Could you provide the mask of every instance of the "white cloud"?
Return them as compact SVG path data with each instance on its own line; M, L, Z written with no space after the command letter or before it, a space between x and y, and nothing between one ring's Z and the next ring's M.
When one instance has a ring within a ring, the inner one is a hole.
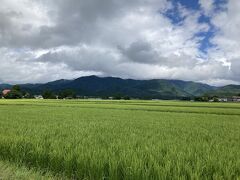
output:
M231 77L228 77L232 80L235 81L240 82L240 76L239 72L240 66L240 31L239 33L240 23L239 13L240 7L240 1L228 1L228 2L225 6L226 11L222 11L217 14L212 18L212 22L218 29L218 31L215 36L212 40L213 43L217 45L217 49L214 49L212 54L214 54L213 58L222 57L222 58L225 62L229 64L231 72Z
M163 14L174 6L171 1L163 0L142 0L130 1L106 0L102 1L92 0L71 0L67 1L63 0L56 1L50 0L2 0L0 10L0 47L1 79L5 82L44 82L64 78L75 78L79 76L93 74L141 79L158 78L190 80L206 82L213 84L222 84L229 82L240 82L238 67L240 68L239 60L240 36L238 31L240 22L238 15L240 5L239 1L229 1L227 5L227 11L213 12L214 6L213 1L200 0L200 4L205 14L211 18L211 23L219 30L211 40L216 47L208 49L208 53L204 55L200 50L201 38L195 35L202 32L208 32L210 27L208 23L198 23L202 12L188 9L178 4L179 15L184 20L178 24L173 24L171 20Z
M200 0L199 2L201 6L201 7L203 10L205 15L211 15L209 14L213 13L214 9L214 0Z

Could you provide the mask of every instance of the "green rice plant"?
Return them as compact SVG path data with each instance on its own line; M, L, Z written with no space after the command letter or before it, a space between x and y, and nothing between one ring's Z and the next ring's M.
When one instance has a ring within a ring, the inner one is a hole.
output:
M36 170L43 175L49 173L59 177L67 177L71 179L166 179L240 179L240 105L231 103L199 103L168 101L153 102L149 101L69 101L47 100L40 101L32 100L14 100L10 101L0 100L0 161L18 166Z

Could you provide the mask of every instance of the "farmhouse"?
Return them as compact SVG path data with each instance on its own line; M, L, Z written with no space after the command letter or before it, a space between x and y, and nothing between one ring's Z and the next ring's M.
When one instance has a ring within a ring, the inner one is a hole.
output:
M233 102L240 102L240 96L233 96L232 99Z
M227 98L218 98L218 101L221 102L228 102L230 100Z
M240 96L234 96L230 98L218 98L218 101L221 102L240 102Z
M34 98L37 99L44 99L42 95L34 95Z
M8 89L6 89L2 91L2 95L5 96L12 91Z

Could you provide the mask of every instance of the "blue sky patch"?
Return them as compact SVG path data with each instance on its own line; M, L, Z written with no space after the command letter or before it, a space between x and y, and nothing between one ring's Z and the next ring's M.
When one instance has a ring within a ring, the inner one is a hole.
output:
M198 0L173 0L173 2L174 4L179 3L186 8L195 10L199 10L200 9L200 5Z
M199 23L203 23L208 24L210 28L207 32L200 32L196 34L193 38L195 37L199 37L200 41L199 42L199 50L204 53L206 54L209 48L214 47L215 45L211 43L211 40L214 36L217 30L216 29L211 23L211 16L208 16L203 13L201 7L199 0L172 0L174 1L169 1L173 4L173 8L166 11L164 15L171 20L172 24L176 25L180 25L184 22L185 18L185 17L182 16L180 11L179 10L179 4L188 10L197 11L201 13L201 15L198 20ZM226 10L223 8L226 6L224 6L227 2L227 0L215 0L214 3L214 12Z

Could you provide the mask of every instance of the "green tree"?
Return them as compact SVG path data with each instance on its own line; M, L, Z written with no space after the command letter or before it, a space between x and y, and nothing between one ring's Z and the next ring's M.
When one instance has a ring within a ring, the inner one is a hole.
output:
M118 93L114 95L113 98L115 100L121 100L122 98L121 94Z
M12 91L8 93L4 98L9 99L21 99L22 97L22 93L20 91L12 90L10 90Z
M202 101L202 97L196 97L195 96L194 101Z
M209 101L209 97L207 96L203 96L202 99L203 102L208 102Z
M4 96L4 98L9 99L21 99L23 96L21 89L22 88L18 85L14 85L11 89L11 91Z
M58 94L60 99L69 98L76 98L76 92L75 94L74 90L68 89L63 91L62 91Z
M27 92L23 92L23 97L26 99L30 99L34 97L29 93Z
M49 90L45 90L42 94L43 98L46 99L56 99L56 95L51 91Z
M12 91L16 91L21 92L21 87L19 85L15 85L12 87Z
M215 102L219 102L218 98L217 97L213 97L213 101Z
M123 99L126 100L130 100L130 97L128 96L124 96Z

